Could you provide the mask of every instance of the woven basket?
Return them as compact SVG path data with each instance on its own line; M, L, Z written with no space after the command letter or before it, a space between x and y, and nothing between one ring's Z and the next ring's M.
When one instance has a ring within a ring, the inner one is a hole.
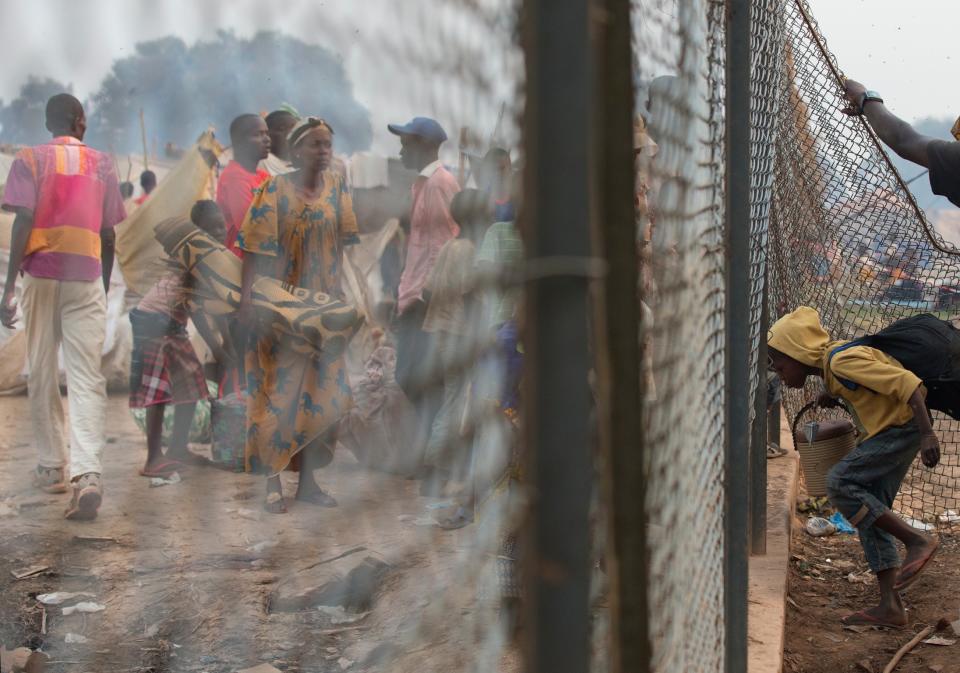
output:
M856 430L850 421L831 421L828 432L829 436L809 443L797 428L801 415L813 407L812 403L805 406L796 416L793 426L793 435L795 446L800 455L800 464L808 496L819 497L827 495L826 486L826 475L834 465L856 446Z
M814 497L826 496L826 476L830 469L851 450L856 446L856 433L851 425L848 432L842 435L831 439L819 440L809 443L805 441L797 444L797 448L800 454L800 463L808 495Z

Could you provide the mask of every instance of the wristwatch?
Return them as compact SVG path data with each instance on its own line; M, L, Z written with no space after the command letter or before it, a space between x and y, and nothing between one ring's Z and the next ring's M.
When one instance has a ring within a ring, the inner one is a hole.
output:
M864 107L866 103L872 101L882 103L884 102L882 98L878 92L871 90L867 90L864 94L861 100L859 107L859 114L862 115L864 114Z

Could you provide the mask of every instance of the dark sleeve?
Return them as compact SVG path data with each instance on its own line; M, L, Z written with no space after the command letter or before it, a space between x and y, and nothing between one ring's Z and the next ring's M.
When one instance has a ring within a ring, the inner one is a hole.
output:
M397 296L402 267L398 238L394 237L392 241L387 245L380 260L380 267L383 286L383 291L393 297Z
M955 205L960 207L960 142L935 140L928 143L927 149L929 168L929 181L934 194L945 196Z

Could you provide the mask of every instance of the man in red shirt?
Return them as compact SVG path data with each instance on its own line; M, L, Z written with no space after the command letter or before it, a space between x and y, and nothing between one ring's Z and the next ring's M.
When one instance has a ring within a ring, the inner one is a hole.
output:
M239 257L242 253L236 246L237 236L255 192L271 175L257 165L269 155L271 145L269 132L266 123L260 116L250 113L241 115L234 119L230 126L230 133L233 155L233 159L222 172L218 181L216 201L224 215L227 229L225 245Z

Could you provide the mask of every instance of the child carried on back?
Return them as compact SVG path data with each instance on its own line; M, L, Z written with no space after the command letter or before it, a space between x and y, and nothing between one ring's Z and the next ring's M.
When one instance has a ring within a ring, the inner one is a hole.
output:
M187 335L187 323L191 316L187 299L191 277L186 271L180 269L166 273L129 314L133 332L129 404L131 408L145 408L148 455L140 475L150 477L168 477L188 463L202 463L207 461L189 452L187 444L197 402L208 398L204 371ZM191 221L217 241L223 242L226 233L223 215L214 201L205 200L196 202L191 212ZM220 361L225 357L211 327L203 316L193 315L194 322L201 336ZM164 454L162 448L164 411L167 404L175 405L174 421L168 451Z
M927 389L919 377L881 349L855 342L834 341L822 326L817 311L803 305L774 323L768 336L771 365L788 388L802 388L808 376L822 377L827 393L820 400L821 406L838 406L840 397L866 433L858 446L831 468L827 478L827 492L833 506L856 527L870 568L877 575L880 592L880 605L844 617L843 624L901 628L907 623L906 612L899 593L915 581L937 551L938 541L915 530L890 509L904 478L919 451L926 467L935 467L939 460L939 442L933 431L927 407ZM902 563L894 540L898 539L906 546L906 557Z

